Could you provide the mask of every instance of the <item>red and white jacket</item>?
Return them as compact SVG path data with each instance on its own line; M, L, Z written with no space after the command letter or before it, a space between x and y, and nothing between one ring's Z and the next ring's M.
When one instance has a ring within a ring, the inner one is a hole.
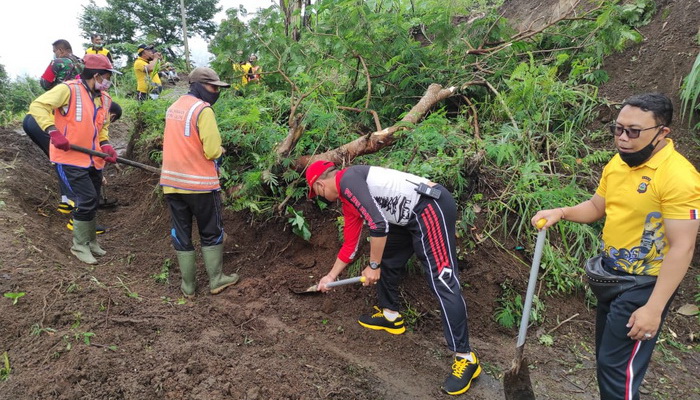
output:
M361 234L363 222L367 223L372 237L383 237L388 235L390 224L405 226L412 216L412 211L420 199L420 195L415 190L417 183L429 183L429 180L415 175L381 167L357 165L349 167L340 171L336 174L336 183L344 217L343 244L338 254L338 258L342 261L348 263L355 258Z

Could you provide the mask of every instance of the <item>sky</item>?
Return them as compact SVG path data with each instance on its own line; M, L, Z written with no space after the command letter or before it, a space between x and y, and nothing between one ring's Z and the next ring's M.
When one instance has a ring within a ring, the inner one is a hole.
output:
M79 19L87 0L63 0L58 2L54 0L21 0L12 3L12 7L6 7L4 12L0 14L0 53L0 64L4 65L6 71L12 79L25 75L39 79L53 57L52 47L51 43L59 39L65 39L71 43L74 52L79 58L84 55L83 43L90 42L80 36ZM262 7L267 7L273 4L273 0L219 0L218 4L223 10L215 16L214 20L218 25L225 16L225 9L236 8L242 3L250 15ZM191 54L190 59L198 66L207 66L210 54L206 51L207 44L202 38L195 38L188 41ZM106 0L95 0L97 6L106 6ZM105 47L109 48L108 42Z

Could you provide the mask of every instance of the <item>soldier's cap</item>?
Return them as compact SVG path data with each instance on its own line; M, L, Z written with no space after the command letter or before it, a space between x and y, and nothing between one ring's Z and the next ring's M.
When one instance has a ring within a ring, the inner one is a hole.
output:
M120 74L122 73L113 68L113 66L109 60L105 55L99 54L86 54L83 58L84 65L86 69L102 70L106 70L116 74Z
M145 50L149 50L153 51L154 50L154 46L151 45L141 44L138 46L137 53L139 55Z
M227 88L231 86L231 85L220 80L219 76L217 74L213 69L206 67L197 67L190 73L188 79L190 84L195 82L209 84L221 87Z

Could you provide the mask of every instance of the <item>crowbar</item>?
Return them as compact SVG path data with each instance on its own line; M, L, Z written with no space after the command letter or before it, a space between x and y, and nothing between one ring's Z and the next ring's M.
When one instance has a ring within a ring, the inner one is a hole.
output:
M117 162L138 168L160 175L161 171L160 169L155 167L130 160L121 157L117 157ZM70 149L87 154L100 157L102 158L109 157L109 154L101 152L80 146L72 144L70 144Z

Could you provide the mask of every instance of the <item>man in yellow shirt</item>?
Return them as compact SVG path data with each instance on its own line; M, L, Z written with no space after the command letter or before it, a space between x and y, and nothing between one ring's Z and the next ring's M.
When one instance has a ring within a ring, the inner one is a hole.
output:
M182 276L181 290L185 297L192 298L195 294L196 272L195 251L191 236L193 217L197 220L204 264L209 278L210 294L217 294L238 281L239 277L236 273L229 276L223 274L223 244L224 236L221 197L217 159L222 156L224 150L212 106L218 100L220 88L229 88L229 84L221 81L214 70L204 67L197 67L189 74L190 90L167 109L162 153L163 163L160 181L170 212L172 224L171 235Z
M241 75L241 79L242 87L246 85L250 82L259 82L261 78L261 68L257 63L258 59L257 55L253 54L249 56L248 61L243 61L239 63L233 63L233 67L234 71Z
M149 98L157 99L162 89L162 85L159 74L160 53L156 52L153 46L142 44L137 49L138 57L135 61L133 66L137 84L137 100L143 101Z
M534 226L539 219L546 219L545 229L562 219L580 223L590 223L605 218L599 267L612 277L614 282L631 281L637 282L629 288L621 289L621 283L611 284L617 288L610 297L598 297L596 324L596 356L598 384L601 398L638 400L640 387L647 369L664 319L675 294L690 265L700 224L700 175L691 163L675 150L673 141L668 138L674 109L669 98L659 93L651 93L631 97L625 101L616 121L609 128L614 137L618 152L604 168L597 190L590 199L575 206L540 211L531 219ZM596 282L589 280L590 287L596 287Z
M110 52L108 49L104 48L102 36L98 34L92 34L91 37L92 46L87 48L85 54L100 54L104 55L109 59L110 63L114 63Z
M80 73L80 79L71 80L58 85L33 101L29 108L29 112L41 129L47 133L50 141L49 152L50 159L56 166L59 176L64 182L76 204L73 210L73 244L69 250L80 260L88 264L97 264L96 256L102 256L106 254L96 240L96 222L95 218L102 181L102 170L106 162L116 163L117 153L109 142L108 129L110 118L108 114L112 101L107 92L110 86L113 73L118 73L104 55L87 54L84 58L85 69ZM74 150L72 144L106 153L110 156L103 159Z

